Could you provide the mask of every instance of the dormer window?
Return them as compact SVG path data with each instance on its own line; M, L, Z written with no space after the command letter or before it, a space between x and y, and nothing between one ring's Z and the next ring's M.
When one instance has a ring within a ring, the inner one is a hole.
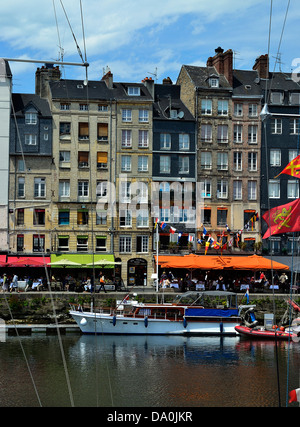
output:
M214 75L215 76L210 76L209 79L209 87L214 88L218 88L219 86L219 77Z
M283 102L283 93L281 92L271 92L271 103L274 104L282 104Z
M28 124L33 125L37 124L37 113L31 112L27 112L29 113L25 113L25 123Z
M133 86L129 86L128 89L128 95L133 96L140 96L140 87Z
M290 104L293 105L300 105L300 93L294 92L295 93L290 93Z

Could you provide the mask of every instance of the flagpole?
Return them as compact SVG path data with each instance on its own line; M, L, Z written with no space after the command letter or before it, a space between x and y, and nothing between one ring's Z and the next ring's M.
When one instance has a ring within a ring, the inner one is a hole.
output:
M156 282L156 291L158 294L158 265L159 243L159 237L158 228L158 224L156 224L156 271L157 275Z

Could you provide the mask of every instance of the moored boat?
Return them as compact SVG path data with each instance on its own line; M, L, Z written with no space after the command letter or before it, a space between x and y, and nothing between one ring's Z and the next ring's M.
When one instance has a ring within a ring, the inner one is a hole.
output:
M98 311L94 309L85 311L82 307L73 305L70 311L70 314L76 322L84 334L112 334L145 335L210 335L233 336L238 335L235 327L240 324L239 308L237 305L237 297L235 293L222 291L214 291L210 292L188 292L176 297L173 303L163 303L159 304L151 303L121 303L117 308L106 311L102 309Z
M291 331L287 329L282 329L278 328L271 330L269 330L263 327L259 328L260 327L253 328L243 325L239 325L235 327L235 328L238 333L249 338L260 339L269 339L273 340L277 339L282 340L288 340L289 338L293 339L296 335Z

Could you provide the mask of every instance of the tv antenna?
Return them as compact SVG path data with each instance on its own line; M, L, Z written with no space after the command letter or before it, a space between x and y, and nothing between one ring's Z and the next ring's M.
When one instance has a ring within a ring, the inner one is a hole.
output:
M157 70L158 70L156 66L155 71L155 73L147 72L150 74L154 76L155 78L155 83L157 83L158 75Z

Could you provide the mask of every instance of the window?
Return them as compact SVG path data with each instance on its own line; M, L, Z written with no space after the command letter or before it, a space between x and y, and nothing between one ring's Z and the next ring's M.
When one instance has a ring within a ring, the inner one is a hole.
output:
M69 236L58 236L58 251L64 251L68 252L69 250Z
M295 158L298 156L298 151L296 150L289 150L288 152L289 158L289 162L290 162Z
M212 113L212 100L208 99L202 99L201 102L201 114L206 115L211 115Z
M68 103L61 103L60 106L60 110L63 111L69 111L70 109L70 104Z
M248 155L248 170L252 172L255 171L257 171L257 152L249 152Z
M234 139L233 137L233 139L235 143L240 143L242 142L243 132L243 126L241 125L234 125L233 132Z
M98 111L108 111L108 105L103 104L105 105L103 105L99 104L98 107Z
M283 100L283 93L281 92L271 92L271 103L274 104L282 104Z
M280 198L280 182L277 180L269 180L269 197L272 198Z
M148 227L149 223L149 217L148 210L144 209L141 209L137 211L137 215L136 222L137 227Z
M45 197L46 195L46 187L45 178L35 178L34 181L34 197L36 198L41 197Z
M148 170L148 156L138 156L138 171L141 172L147 172Z
M281 166L281 150L280 150L274 149L276 150L270 150L270 166Z
M132 146L132 131L130 130L122 130L122 148L131 148Z
M37 144L37 135L31 134L25 134L25 145L32 145L36 146Z
M25 124L29 125L33 125L37 124L37 113L25 113Z
M80 252L87 252L88 250L88 237L86 236L78 236L77 239L77 251Z
M119 243L119 252L122 253L130 253L131 251L131 242L132 244L131 237L129 236L120 236Z
M78 126L79 131L79 135L78 135L80 140L88 140L89 138L89 123L79 123L79 128Z
M129 86L128 89L128 95L133 96L140 96L140 87L133 86Z
M290 199L294 199L299 198L299 181L297 180L288 180L287 183L287 197Z
M145 109L140 109L139 112L139 122L149 122L149 111Z
M249 112L249 117L256 117L258 114L257 104L249 104L248 110Z
M25 196L25 178L23 177L19 177L18 180L18 197L20 198L24 198Z
M234 170L237 171L242 171L242 152L234 152Z
M270 251L271 254L279 254L281 249L281 240L282 239L273 237L269 239Z
M70 151L60 151L59 154L59 166L62 168L70 168Z
M149 134L148 130L139 130L139 135L138 148L148 148L149 144Z
M87 168L89 165L89 152L87 151L82 151L84 152L79 151L78 154L78 168Z
M78 181L78 197L88 197L89 193L89 182L87 181Z
M223 208L217 208L217 225L222 226L223 226L227 224L227 209Z
M104 236L97 236L96 239L96 252L106 252L106 246L107 238Z
M120 198L120 202L123 203L130 203L131 199L131 183L126 181L121 181L121 185L120 192L121 190Z
M33 235L33 252L44 252L45 246L45 235Z
M171 135L166 133L161 133L160 136L160 149L165 150L170 150L171 148Z
M220 170L228 170L228 153L226 152L218 152L217 155L217 169Z
M17 170L20 172L24 172L25 170L25 161L23 159L19 159L18 162L17 166Z
M17 237L17 252L23 252L24 250L24 235L22 235L18 234Z
M108 142L108 124L106 123L98 123L97 126L97 138L98 142Z
M221 143L227 143L228 141L228 125L218 125L217 132L217 141Z
M70 196L70 181L68 180L60 180L59 183L59 198L69 198Z
M106 225L107 223L107 211L103 211L97 210L96 213L96 225Z
M282 120L280 119L272 119L271 124L271 130L272 134L281 134L282 132Z
M179 162L179 174L185 173L189 173L189 157L187 156L179 156L178 160Z
M17 209L17 225L24 225L24 209Z
M228 196L228 181L222 179L217 181L217 198L220 199L226 199Z
M210 152L204 151L206 152L201 152L201 168L208 170L210 170L212 167L212 153Z
M79 209L77 212L77 225L88 225L89 216L88 211L87 209Z
M107 181L99 181L98 183L97 181L97 186L96 191L97 197L105 197L107 194Z
M147 236L137 236L136 243L136 252L141 253L148 253L149 249L149 237Z
M293 105L300 105L300 93L290 93L290 104Z
M257 125L249 125L248 128L248 142L251 143L257 143Z
M212 142L212 125L208 124L205 124L201 126L201 141L204 142Z
M82 111L88 111L89 109L89 105L87 104L79 104L79 110Z
M129 227L133 226L132 225L132 212L129 210L122 210L121 208L120 213L120 226Z
M132 120L132 110L130 109L123 109L122 112L122 122L131 122Z
M233 183L233 199L236 200L241 200L242 198L242 181L240 180L234 180Z
M179 134L179 150L189 150L190 143L190 139L188 134Z
M121 171L124 172L130 172L131 170L131 156L121 156Z
M202 193L202 197L205 198L211 198L211 181L209 180L205 180L200 183L202 184L201 189L203 190Z
M45 225L45 209L34 209L33 214L33 225Z
M202 216L203 214L203 224L210 225L211 223L211 209L209 208L204 208L203 211Z
M243 116L243 104L238 103L234 103L234 115L239 117Z
M219 86L219 78L217 77L210 77L209 80L209 86L213 88L218 88Z
M170 218L170 209L168 208L164 208L160 209L160 221L163 221L168 222Z
M290 119L290 134L300 135L299 134L299 119Z
M60 139L70 139L71 131L71 123L69 122L61 122L60 125Z
M248 200L257 200L257 181L248 181Z
M58 219L58 224L61 225L69 225L70 223L70 211L68 210L59 210Z
M97 169L107 169L108 165L108 153L106 152L97 152Z
M228 100L219 100L218 103L218 115L227 116L228 114Z
M171 169L171 160L170 156L160 156L160 173L170 173Z

